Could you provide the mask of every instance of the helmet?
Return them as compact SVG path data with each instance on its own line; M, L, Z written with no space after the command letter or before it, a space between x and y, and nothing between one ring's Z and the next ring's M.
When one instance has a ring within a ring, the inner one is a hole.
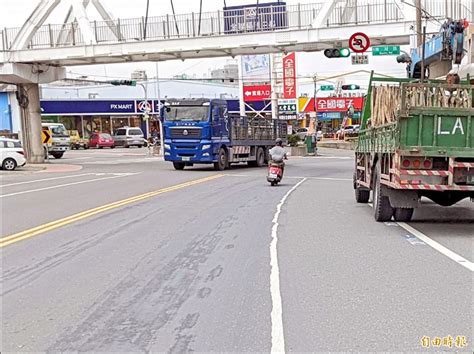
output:
M282 146L283 142L281 138L277 138L275 142L276 145Z

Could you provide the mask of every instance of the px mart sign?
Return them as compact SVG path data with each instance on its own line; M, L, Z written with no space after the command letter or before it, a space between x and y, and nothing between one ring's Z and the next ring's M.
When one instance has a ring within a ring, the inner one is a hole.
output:
M247 86L243 86L243 97L245 102L267 100L271 98L271 85L251 85Z

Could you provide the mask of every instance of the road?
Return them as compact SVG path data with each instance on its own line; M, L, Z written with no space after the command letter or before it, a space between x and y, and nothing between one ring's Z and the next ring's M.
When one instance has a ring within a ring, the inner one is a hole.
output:
M474 205L466 200L450 208L441 208L425 199L409 224L375 223L371 206L355 203L352 188L352 152L323 149L321 156L289 159L282 186L272 187L265 181L265 169L238 167L219 173L209 168L192 168L180 171L139 149L71 151L63 159L51 162L59 167L53 172L34 172L2 173L2 236L2 351L55 351L152 352L225 351L229 352L402 351L446 350L471 352L473 347L472 274L474 223ZM422 348L423 336L431 338L453 336L453 346ZM455 346L457 336L465 336L467 343L462 349Z

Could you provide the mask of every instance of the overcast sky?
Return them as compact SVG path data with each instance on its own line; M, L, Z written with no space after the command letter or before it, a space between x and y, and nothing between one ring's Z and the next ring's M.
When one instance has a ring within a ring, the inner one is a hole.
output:
M336 73L347 72L355 70L373 70L395 76L405 76L405 69L403 64L397 64L394 57L375 57L369 56L369 65L352 66L349 59L326 59L322 53L297 53L297 71L299 76L312 77L316 72L320 76L326 76ZM137 69L145 69L150 77L156 76L155 63L133 63L131 64L118 64L94 66L79 66L66 68L67 70L75 73L98 77L107 76L107 78L129 78L131 72ZM225 63L226 59L201 59L181 61L159 62L159 77L169 77L182 73L202 75L215 68L220 67ZM0 28L7 27L21 27L38 3L38 0L0 0L1 5L0 18ZM146 0L103 0L104 5L109 9L116 18L127 18L140 17L145 16ZM162 0L150 0L149 16L160 16L172 13L170 1ZM176 13L182 13L199 12L199 0L173 0ZM45 23L61 23L65 17L68 1L63 0ZM203 0L203 11L216 11L224 6L224 0ZM352 76L348 81L360 84L366 82L367 74ZM256 3L254 1L236 0L226 0L227 6ZM93 6L89 5L88 14L91 20L100 19ZM287 4L308 3L321 2L315 0L311 1L299 0L286 0ZM302 92L310 91L310 86L301 88Z

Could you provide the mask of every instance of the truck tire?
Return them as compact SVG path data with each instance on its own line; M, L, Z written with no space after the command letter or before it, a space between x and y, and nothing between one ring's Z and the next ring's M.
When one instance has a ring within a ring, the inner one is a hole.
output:
M411 220L414 212L414 208L395 208L394 213L394 220L397 221L403 222L407 222Z
M63 157L64 153L65 152L52 152L51 154L55 159L59 159Z
M221 148L219 151L218 157L218 161L214 163L214 168L215 170L224 171L227 166L227 154L225 150L226 149Z
M259 147L257 150L256 157L256 166L259 167L260 167L264 166L265 162L265 153L263 148Z
M185 163L179 162L173 162L173 166L175 169L176 170L184 170L185 166Z
M368 203L370 196L370 190L357 186L356 176L354 173L353 180L354 187L355 193L355 198L357 203Z
M361 189L360 187L356 187L355 192L355 198L357 203L368 203L370 195L370 191L366 189Z
M378 163L375 171L373 191L373 200L374 216L375 220L380 222L389 221L392 216L394 211L390 204L389 197L381 195L382 187L380 176L380 165Z

